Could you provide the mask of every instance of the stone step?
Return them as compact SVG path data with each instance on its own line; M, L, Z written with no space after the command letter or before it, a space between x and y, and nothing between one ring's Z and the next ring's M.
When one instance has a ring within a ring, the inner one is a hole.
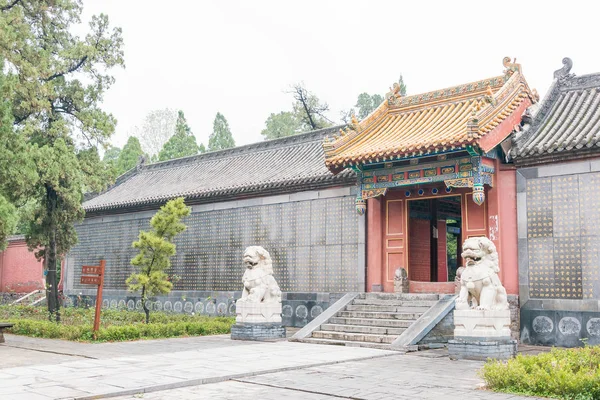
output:
M366 326L385 327L402 328L406 328L410 326L414 323L414 320L390 319L385 319L377 318L373 319L365 318L346 318L334 316L327 322L333 324Z
M326 331L342 332L351 333L359 333L381 335L399 335L407 328L398 328L388 327L372 326L356 325L338 324L328 323L320 326L319 330Z
M324 331L314 331L312 335L313 338L328 339L340 340L349 341L366 342L379 343L385 343L390 344L396 339L397 335L380 335L374 334L352 333L341 332L331 331Z
M342 311L335 315L336 317L349 318L367 318L372 319L376 318L381 319L392 319L411 320L415 320L419 318L423 313L399 312L378 312L356 311Z
M415 293L387 293L372 292L368 293L360 293L357 299L367 299L390 300L435 300L435 301L439 300L440 296L439 294Z
M361 347L377 349L386 350L392 350L390 344L384 343L361 342L340 340L315 338L306 338L300 340L300 342L307 343L317 344L336 345L352 347Z
M417 307L431 307L437 303L437 300L401 300L393 299L389 300L373 299L355 299L351 305L365 305L388 306L394 306Z
M428 310L431 307L420 307L414 306L414 307L398 305L378 305L356 304L353 304L346 306L345 311L357 311L380 312L399 312L418 313L422 313Z

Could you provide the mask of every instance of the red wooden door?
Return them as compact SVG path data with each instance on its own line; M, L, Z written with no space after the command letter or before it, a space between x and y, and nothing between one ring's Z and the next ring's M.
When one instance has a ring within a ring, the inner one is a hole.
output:
M397 268L405 268L409 272L406 264L407 244L406 235L407 231L406 226L406 199L391 194L385 197L383 221L383 242L382 279L385 292L393 292L394 288L394 275Z

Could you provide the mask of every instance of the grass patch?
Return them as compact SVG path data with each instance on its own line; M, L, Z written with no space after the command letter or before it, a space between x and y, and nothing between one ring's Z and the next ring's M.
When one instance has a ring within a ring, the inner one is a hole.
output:
M14 327L8 330L9 333L34 337L80 341L121 341L144 339L152 339L189 336L224 334L230 333L230 329L236 318L226 317L212 317L201 315L171 314L158 312L151 312L150 317L150 323L145 325L145 314L140 312L117 310L102 310L100 330L95 340L92 333L94 314L94 309L72 308L61 308L61 324L48 321L47 309L41 307L21 306L0 306L0 321L13 323Z
M504 362L500 361L488 361L480 372L488 387L493 390L510 393L549 397L568 400L595 400L600 399L600 347L589 347L566 349L553 348L550 352L527 356L519 355L513 359Z

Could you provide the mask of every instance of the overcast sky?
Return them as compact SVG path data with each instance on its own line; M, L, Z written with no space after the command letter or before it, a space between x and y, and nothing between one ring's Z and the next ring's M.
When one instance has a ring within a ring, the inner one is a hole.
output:
M360 92L384 94L402 73L410 95L500 75L504 56L516 57L529 84L543 96L551 83L553 71L561 67L564 55L573 58L575 74L600 72L599 32L600 20L596 1L407 1L300 1L84 0L84 20L100 12L108 14L112 25L123 28L126 69L113 71L117 83L105 94L104 107L119 120L112 142L120 147L125 143L132 127L140 124L149 111L168 107L183 110L198 141L207 144L216 112L225 114L237 145L263 140L260 133L269 114L291 109L292 97L286 92L293 83L301 81L331 108L329 117L337 122L341 111L354 105Z

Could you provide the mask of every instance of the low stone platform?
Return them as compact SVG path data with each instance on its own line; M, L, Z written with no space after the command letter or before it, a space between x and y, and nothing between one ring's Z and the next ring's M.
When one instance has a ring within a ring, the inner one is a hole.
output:
M263 323L237 323L231 327L231 339L236 340L270 341L286 338L286 329L281 324Z
M458 339L448 340L448 351L450 359L456 360L463 359L485 361L488 359L493 359L504 360L509 359L515 356L517 352L517 341L512 339L483 341Z

